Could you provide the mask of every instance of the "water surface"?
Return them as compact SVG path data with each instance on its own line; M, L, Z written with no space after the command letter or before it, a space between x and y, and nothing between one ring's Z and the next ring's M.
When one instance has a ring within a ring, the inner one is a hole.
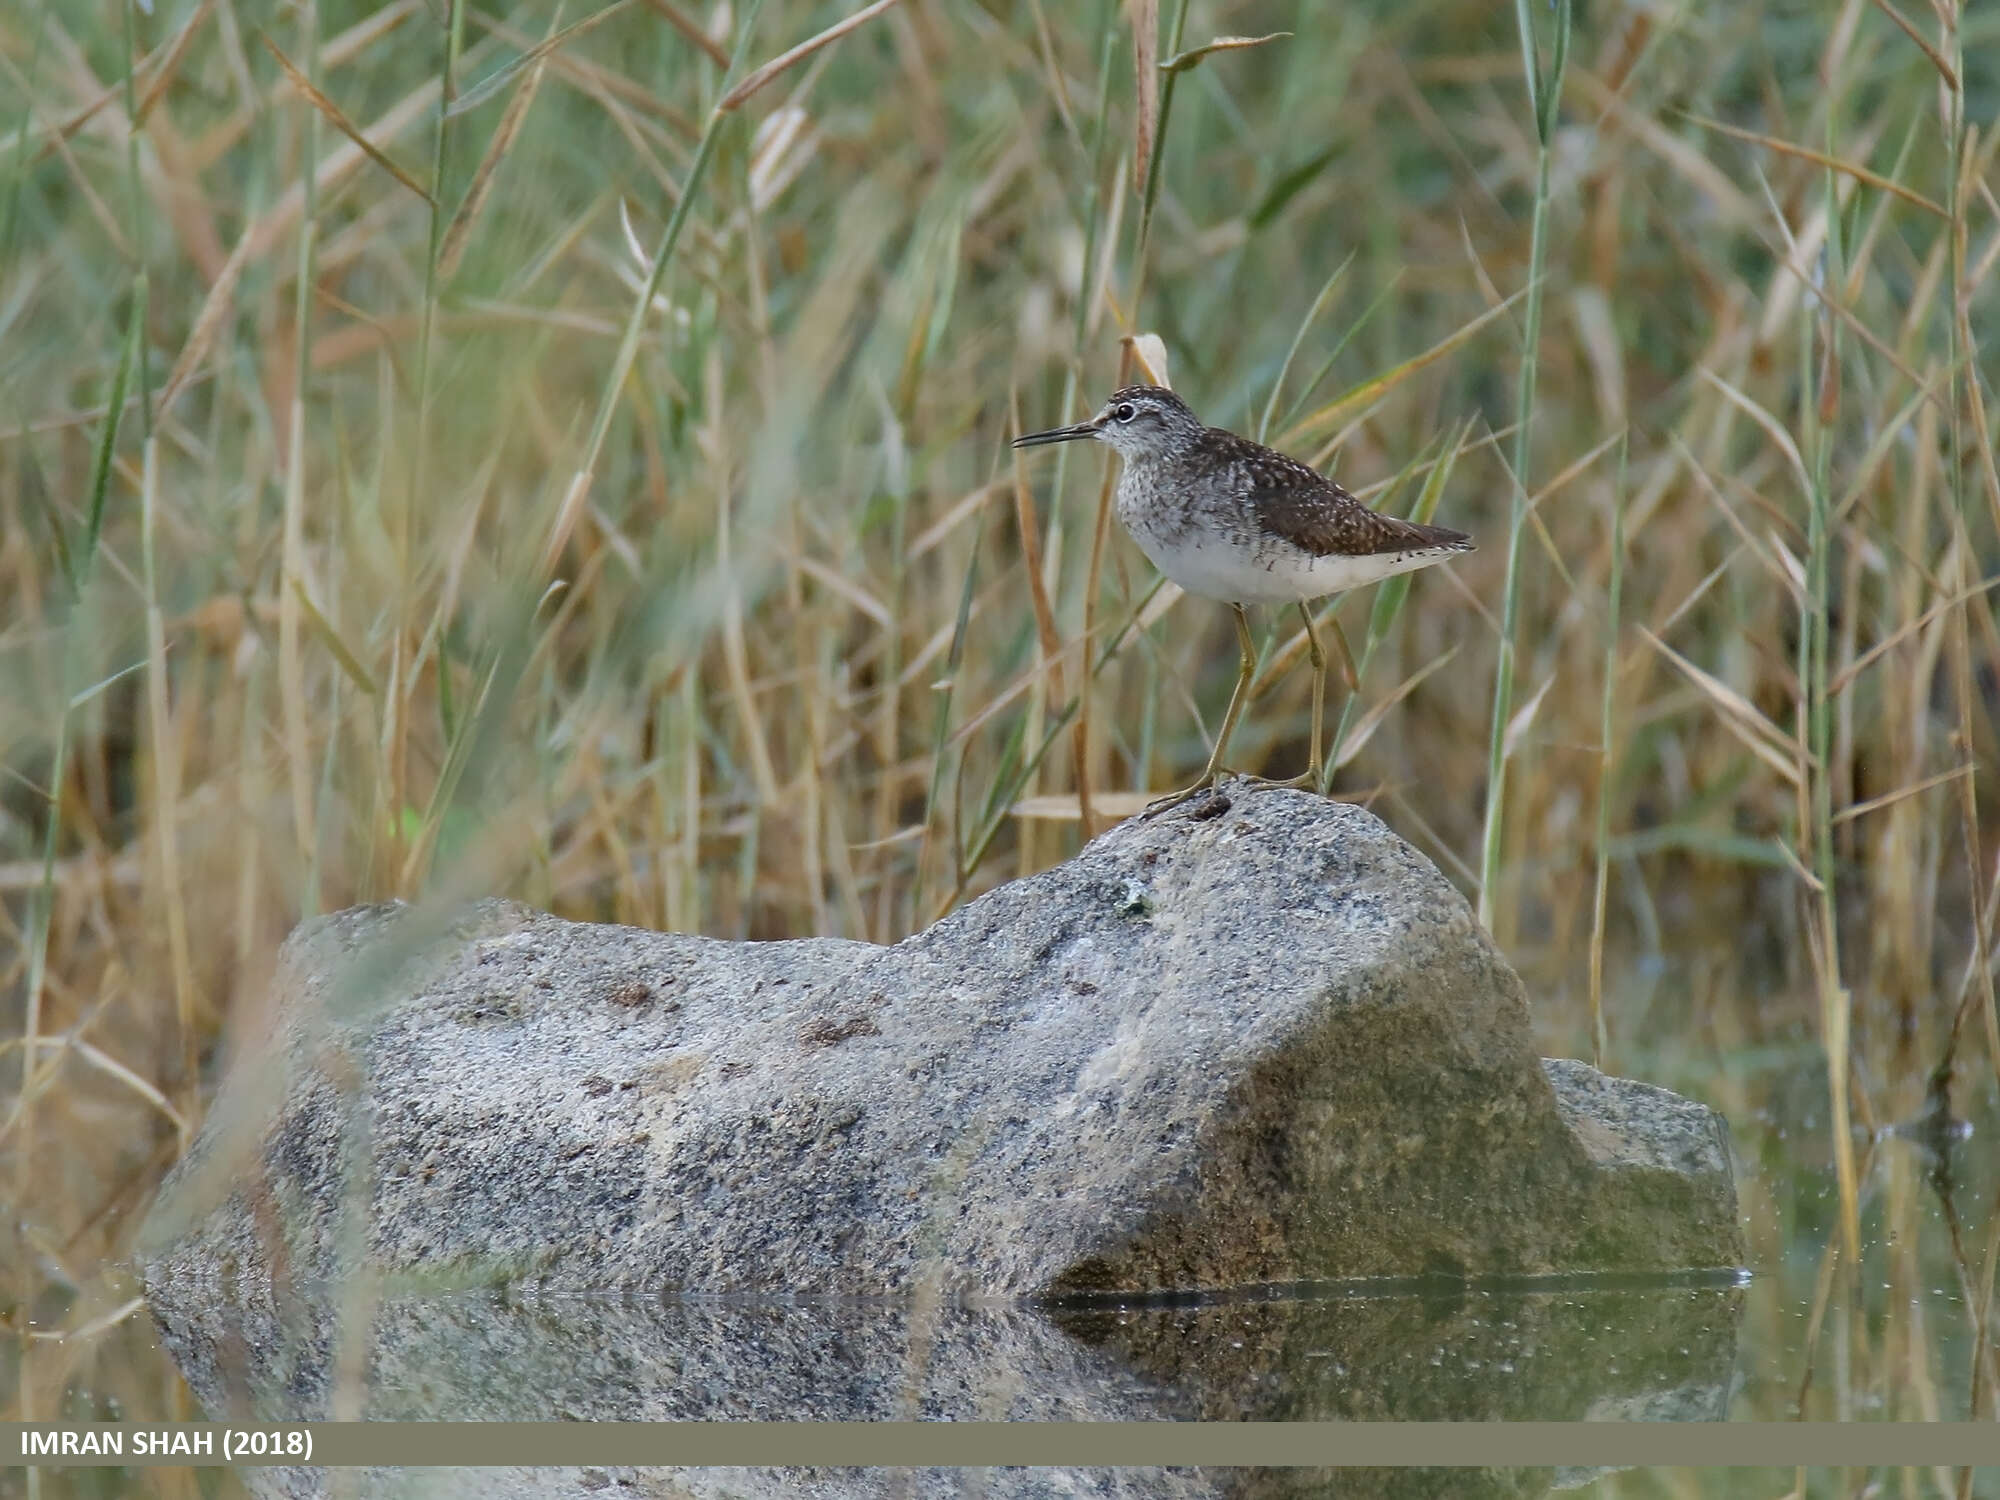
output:
M1994 1350L1976 1339L1975 1306L1990 1305L2000 1233L1991 1084L1961 1087L1977 1116L1942 1155L1898 1131L1860 1137L1863 1251L1858 1267L1843 1265L1821 1073L1801 1046L1718 1076L1732 1125L1750 1262L1740 1274L1489 1281L1373 1281L1248 1288L1219 1296L992 1310L879 1300L532 1298L497 1290L384 1289L373 1301L204 1297L141 1311L87 1338L39 1342L28 1352L38 1390L61 1362L65 1415L83 1419L327 1415L341 1385L330 1356L365 1319L368 1377L339 1396L341 1406L377 1419L540 1420L815 1419L1718 1420L1957 1420L1995 1417ZM1300 1473L1208 1492L1127 1470L1114 1489L1021 1489L1019 1476L977 1493L1443 1493L1785 1496L1797 1477L1755 1471L1583 1473L1553 1469L1379 1483ZM240 1479L120 1471L48 1470L40 1476L40 1495L242 1494ZM1805 1474L1805 1495L1868 1493L1866 1475ZM1953 1494L1956 1476L1926 1471L1879 1494ZM2000 1474L1977 1474L1969 1493L2000 1497ZM27 1493L19 1470L0 1477L0 1496ZM9 1387L22 1375L22 1347L7 1346ZM810 1493L875 1493L866 1485Z

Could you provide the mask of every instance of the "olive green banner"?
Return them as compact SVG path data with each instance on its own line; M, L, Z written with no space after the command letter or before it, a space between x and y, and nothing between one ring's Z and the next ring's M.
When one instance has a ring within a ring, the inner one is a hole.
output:
M2000 1424L1960 1423L1592 1423L746 1422L675 1423L326 1423L237 1426L226 1424L0 1424L0 1466L284 1464L421 1466L592 1465L984 1467L995 1466L1724 1466L1795 1467L2000 1465Z

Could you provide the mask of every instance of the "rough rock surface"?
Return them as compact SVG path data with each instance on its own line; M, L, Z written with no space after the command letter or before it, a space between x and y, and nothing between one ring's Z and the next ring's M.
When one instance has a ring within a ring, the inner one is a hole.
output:
M287 945L270 1037L238 1060L199 1139L156 1205L140 1258L150 1284L238 1272L302 1284L343 1278L362 1262L395 1280L718 1293L929 1293L972 1298L1205 1287L1374 1275L1645 1271L1741 1262L1734 1189L1721 1121L1673 1095L1534 1057L1521 984L1436 868L1364 810L1295 792L1234 788L1155 820L1119 825L1061 866L995 890L895 947L828 939L742 944L562 920L496 901L442 921L406 908L361 908L304 924Z
M1345 1283L1308 1294L1245 1294L1134 1305L964 1307L904 1299L522 1298L498 1291L305 1301L262 1289L214 1298L178 1285L154 1305L166 1343L206 1410L227 1421L323 1420L338 1407L342 1369L365 1372L347 1411L371 1421L910 1421L1573 1421L1606 1417L1713 1422L1727 1416L1744 1289L1721 1278L1604 1278L1554 1289L1448 1283ZM1251 1500L1328 1495L1490 1497L1538 1495L1563 1478L1548 1471L1215 1469L994 1470L977 1477L943 1470L888 1477L876 1470L660 1469L440 1473L247 1468L242 1480L258 1496L583 1496L612 1482L641 1494L724 1500L984 1494L994 1500L1063 1496Z

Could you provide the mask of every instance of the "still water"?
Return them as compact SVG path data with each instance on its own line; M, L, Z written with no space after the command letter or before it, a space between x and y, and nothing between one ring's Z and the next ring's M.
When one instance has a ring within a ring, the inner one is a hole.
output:
M82 1420L325 1416L335 1407L389 1420L644 1420L760 1418L1526 1420L1992 1420L1996 1414L1995 1351L1976 1337L1976 1306L1990 1309L2000 1237L1992 1080L1965 1081L1959 1107L1975 1118L1943 1155L1893 1130L1861 1142L1863 1257L1851 1268L1837 1255L1838 1205L1815 1050L1802 1047L1738 1065L1711 1099L1731 1117L1750 1263L1741 1273L1478 1283L1374 1281L1244 1289L1223 1297L992 1311L876 1301L754 1302L512 1298L503 1293L391 1292L366 1309L193 1292L80 1339L38 1341L30 1355L38 1391L59 1367L64 1409L34 1413ZM1602 1496L1956 1495L1962 1478L1947 1472L1581 1471L1551 1469L1495 1471L933 1471L895 1476L861 1470L640 1472L376 1473L351 1492L365 1494L1026 1495L1571 1494ZM265 1471L257 1489L221 1471L44 1470L40 1496L330 1494L321 1475ZM4 1399L19 1400L22 1348L7 1347ZM2000 1498L1999 1471L1971 1475L1969 1494ZM0 1496L27 1495L29 1479L20 1469L0 1473ZM1698 1077L1660 1078L1700 1098ZM345 1330L366 1326L365 1354Z

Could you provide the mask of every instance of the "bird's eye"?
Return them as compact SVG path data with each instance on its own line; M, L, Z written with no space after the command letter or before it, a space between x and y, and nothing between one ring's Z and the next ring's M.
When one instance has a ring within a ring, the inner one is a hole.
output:
M1136 414L1136 410L1134 406L1128 403L1122 403L1115 409L1114 416L1120 423L1127 423L1132 421Z

